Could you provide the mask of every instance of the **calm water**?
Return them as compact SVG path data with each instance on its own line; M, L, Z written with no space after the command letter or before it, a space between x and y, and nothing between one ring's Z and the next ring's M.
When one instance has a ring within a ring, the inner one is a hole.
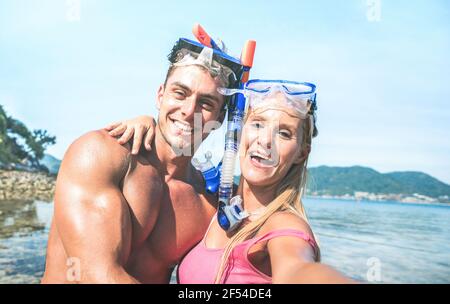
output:
M450 206L415 205L390 202L361 202L313 199L306 199L305 204L313 229L318 236L322 252L322 261L333 266L342 272L356 279L367 281L367 272L375 274L374 279L380 278L382 283L450 283ZM22 202L6 202L0 201L0 283L38 283L44 269L47 238L52 212L52 204L38 201Z

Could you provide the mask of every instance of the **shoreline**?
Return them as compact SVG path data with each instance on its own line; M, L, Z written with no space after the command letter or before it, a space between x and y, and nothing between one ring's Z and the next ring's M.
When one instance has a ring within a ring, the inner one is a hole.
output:
M38 200L52 202L56 184L56 175L53 175L41 172L33 172L13 170L0 170L0 201L5 200ZM393 202L403 204L423 205L446 206L450 206L450 201L440 201L436 199L417 194L412 195L396 194L377 194L362 192L355 192L355 195L345 194L347 195L321 195L305 194L304 198L354 201L377 202Z
M12 170L11 171L5 170L0 170L0 201L9 200L38 200L51 202L53 199L56 181L56 176L55 176L40 172L32 172Z
M376 200L366 199L359 199L354 197L344 196L346 197L340 196L329 196L327 195L325 196L305 195L304 198L309 199L332 200L337 200L353 202L365 202L370 203L375 202L380 202L393 203L409 205L420 205L435 206L439 206L450 207L450 203L435 201L437 202L414 201L416 202L408 201L403 201L391 199L383 199L385 200L380 199Z

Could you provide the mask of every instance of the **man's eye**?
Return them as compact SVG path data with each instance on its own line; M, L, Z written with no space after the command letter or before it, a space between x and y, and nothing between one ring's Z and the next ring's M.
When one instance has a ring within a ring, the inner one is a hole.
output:
M200 100L201 107L206 110L208 111L212 111L214 109L214 105L209 101L206 101L202 100L201 102Z
M178 99L184 99L186 96L184 92L180 90L177 90L173 92L174 96Z

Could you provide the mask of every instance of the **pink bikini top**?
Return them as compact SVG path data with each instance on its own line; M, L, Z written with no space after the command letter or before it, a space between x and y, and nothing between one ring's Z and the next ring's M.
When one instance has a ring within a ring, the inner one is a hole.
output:
M235 247L230 255L228 266L221 283L234 284L267 284L272 283L272 278L258 270L248 259L248 250L255 244L281 236L292 236L301 238L310 244L317 253L317 245L313 238L307 234L301 231L293 229L279 229L267 233L261 236L246 240ZM215 218L215 216L210 224L208 229L203 238L184 258L181 262L178 268L178 282L181 284L213 284L220 264L221 258L224 252L223 248L206 248L205 238Z

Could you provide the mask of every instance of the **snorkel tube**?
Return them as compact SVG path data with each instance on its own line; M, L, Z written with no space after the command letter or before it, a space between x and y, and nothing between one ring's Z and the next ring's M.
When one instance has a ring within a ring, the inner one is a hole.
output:
M218 217L218 223L225 231L231 231L237 227L241 221L247 214L242 211L240 196L232 200L233 192L234 172L235 160L239 147L242 128L245 111L246 99L243 93L236 93L233 97L228 110L228 119L227 130L225 138L225 150L222 164L222 168L218 198L219 202ZM244 67L244 73L240 83L239 89L243 89L245 83L248 79L249 75L249 71L252 66L256 44L254 40L248 40L245 45L241 55L241 62Z
M200 24L196 23L193 28L192 30L194 35L200 43L204 45L217 50L221 50L219 46L217 44L206 32Z

